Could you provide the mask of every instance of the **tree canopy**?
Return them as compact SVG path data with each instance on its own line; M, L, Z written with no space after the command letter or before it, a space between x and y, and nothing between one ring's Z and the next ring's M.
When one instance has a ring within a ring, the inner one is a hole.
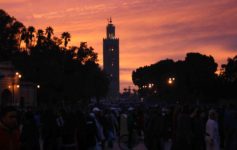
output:
M232 97L236 98L237 96L236 92L237 86L237 54L236 56L232 58L228 58L227 63L228 64L223 64L222 67L223 72L221 73L220 77L222 80L222 88L223 86L222 90L224 91L224 93L230 97Z
M20 43L20 35L21 31L24 27L24 26L21 22L17 21L14 17L9 16L4 10L0 9L0 61L6 61L11 59L11 54L17 51L19 47Z
M215 85L217 78L217 74L215 73L217 69L217 64L212 56L208 56L197 53L187 53L185 60L176 62L171 59L162 60L156 63L149 66L141 67L133 71L132 75L133 83L139 87L139 92L142 97L148 96L152 96L164 98L182 99L183 100L190 99L194 99L206 97L210 98L215 95Z
M33 26L26 27L14 18L9 16L4 10L0 10L0 61L12 61L17 70L23 74L23 80L32 81L32 82L40 85L39 97L41 102L46 102L51 101L55 102L59 100L66 100L72 102L83 100L87 100L93 97L100 98L106 96L109 82L107 76L99 66L97 55L92 47L88 47L86 42L82 42L79 47L75 46L67 47L71 37L70 33L66 32L63 32L61 38L53 36L54 31L53 27L49 26L44 30L40 29L36 30ZM64 42L64 47L59 46Z

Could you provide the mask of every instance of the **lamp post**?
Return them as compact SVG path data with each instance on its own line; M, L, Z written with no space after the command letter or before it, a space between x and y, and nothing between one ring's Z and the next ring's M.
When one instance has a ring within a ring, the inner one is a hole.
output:
M169 77L168 80L168 84L171 85L174 83L175 79L174 77Z
M18 80L23 77L22 76L19 72L16 72L12 78L12 81L11 86L8 87L11 88L12 86L12 103L14 106L15 102L15 86L16 84L16 88L19 89L20 87L20 85L15 83L19 83L16 81L20 81Z
M36 98L35 105L39 105L39 93L41 86L42 85L38 84L36 86Z
M170 86L170 88L168 88L168 90L170 94L169 98L173 99L174 97L175 99L175 89L174 88L175 84L174 86L175 78L176 77L169 77L167 83L168 81L168 86Z

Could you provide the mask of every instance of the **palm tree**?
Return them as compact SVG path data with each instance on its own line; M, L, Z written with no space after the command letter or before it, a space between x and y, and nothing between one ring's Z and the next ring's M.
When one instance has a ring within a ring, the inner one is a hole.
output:
M68 42L69 42L71 37L70 33L67 32L63 32L61 36L61 37L64 41L64 43L65 49L67 46Z
M53 28L49 26L49 27L46 28L46 33L45 34L47 35L47 39L50 40L52 35L54 34L53 31L54 31Z
M21 30L21 34L20 41L24 41L26 45L26 50L29 46L29 34L26 28L25 27Z
M12 33L13 39L17 40L16 41L16 45L18 49L19 51L20 49L20 45L22 40L21 39L21 32L23 28L25 28L23 24L21 22L17 21L15 21L12 26L11 31L11 35Z
M44 37L44 31L41 29L40 28L37 32L37 36L38 40L37 41L37 45L41 45L42 41Z
M35 28L33 26L29 26L28 29L30 42L30 46L32 46L34 36Z

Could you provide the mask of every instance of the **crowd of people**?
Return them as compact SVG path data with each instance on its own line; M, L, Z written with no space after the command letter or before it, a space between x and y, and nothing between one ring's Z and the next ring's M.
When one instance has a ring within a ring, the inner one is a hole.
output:
M11 106L1 108L0 119L0 149L3 150L93 150L114 149L114 143L119 142L119 138L123 135L128 135L127 145L129 149L133 148L133 140L138 137L148 150L218 150L222 149L227 150L237 150L237 111L235 105L230 105L221 107L184 105L146 106L142 104L140 105L134 105L124 106L118 105L117 107L107 106L94 106L85 110L73 109L69 107L65 108L53 108L35 109L29 108L22 110L17 109Z
M230 105L227 107L219 107L213 108L205 106L200 107L187 105L178 105L180 106L170 107L156 108L151 110L147 113L148 117L147 121L145 121L145 143L148 149L149 150L157 149L158 150L170 149L175 150L218 150L222 149L229 150L233 150L237 149L237 112L234 106Z

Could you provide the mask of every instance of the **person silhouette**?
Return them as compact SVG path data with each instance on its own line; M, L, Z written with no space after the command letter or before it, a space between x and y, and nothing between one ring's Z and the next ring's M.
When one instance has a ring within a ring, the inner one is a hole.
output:
M7 106L3 108L0 113L0 149L3 150L19 150L20 148L20 134L19 129L17 123L17 111L14 107L10 106Z

